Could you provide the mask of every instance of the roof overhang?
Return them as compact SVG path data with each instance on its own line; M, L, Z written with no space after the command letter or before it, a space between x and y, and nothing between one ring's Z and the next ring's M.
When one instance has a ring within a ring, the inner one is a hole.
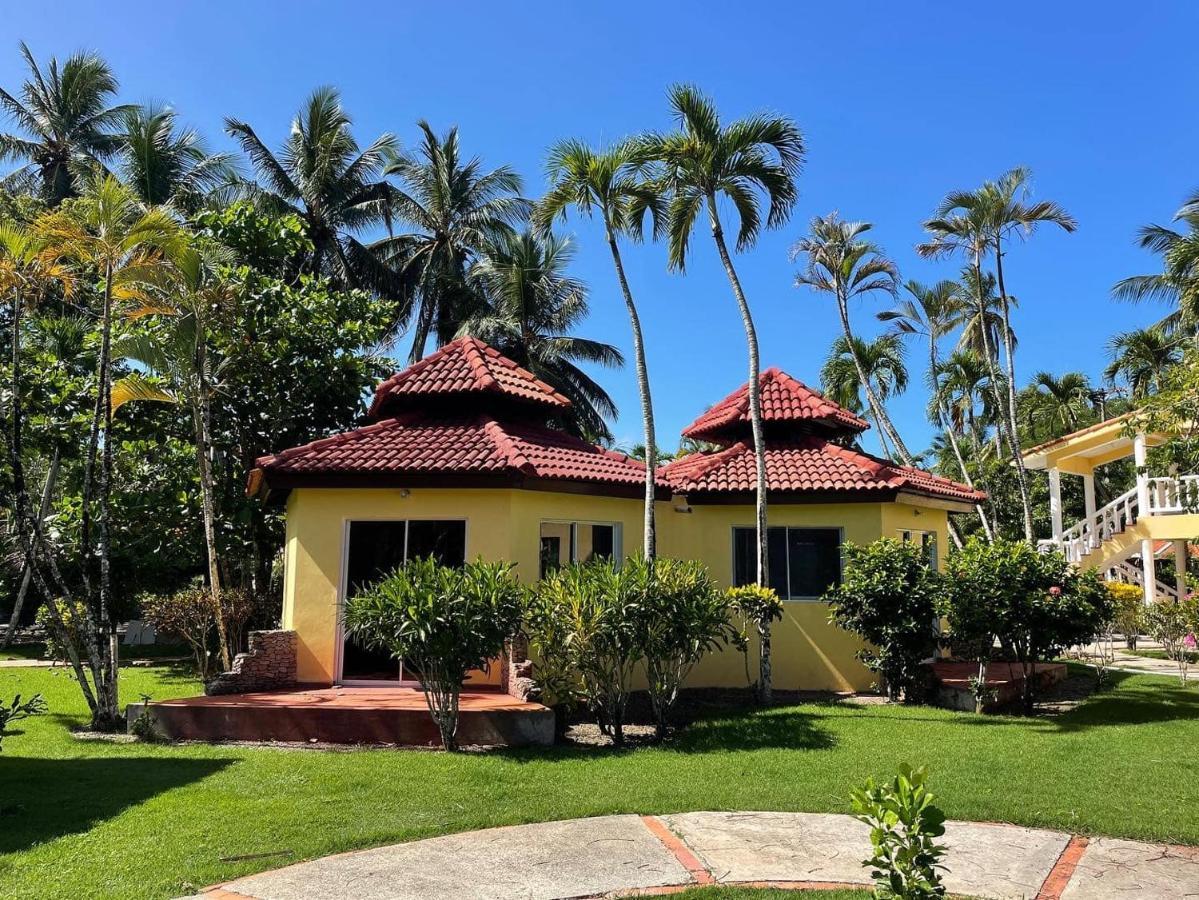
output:
M1024 451L1022 457L1025 467L1032 470L1054 469L1077 475L1090 475L1097 466L1128 457L1134 454L1134 412L1104 421ZM1145 433L1146 446L1158 446L1168 441L1168 436L1158 433Z

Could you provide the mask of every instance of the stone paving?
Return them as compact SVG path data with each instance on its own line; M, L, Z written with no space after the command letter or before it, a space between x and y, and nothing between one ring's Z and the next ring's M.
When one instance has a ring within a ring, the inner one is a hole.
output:
M804 888L869 885L869 872L861 865L869 850L868 829L847 815L761 812L698 812L663 816L617 815L490 829L335 855L217 885L188 900L296 900L313 897L347 900L549 900L664 895L686 885L731 884ZM1058 832L1003 824L949 822L944 840L947 847L945 884L951 894L998 900L1102 900L1135 897L1199 898L1199 849L1104 838L1087 839Z

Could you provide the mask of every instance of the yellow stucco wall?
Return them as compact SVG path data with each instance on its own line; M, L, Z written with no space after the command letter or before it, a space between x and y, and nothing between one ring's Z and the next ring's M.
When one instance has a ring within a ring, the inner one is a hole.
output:
M619 524L619 550L625 555L639 554L642 542L642 506L639 500L534 491L445 489L303 489L292 490L287 502L283 626L298 632L298 678L305 682L331 682L335 678L339 640L338 609L344 575L344 544L348 521L363 519L466 519L466 557L514 561L518 577L531 582L538 578L541 523L554 520ZM782 689L863 689L871 685L872 675L854 658L861 645L855 637L827 623L828 606L814 601L790 601L772 633L775 685ZM753 507L725 505L693 506L690 512L678 512L670 501L657 504L658 554L704 561L719 584L729 585L732 577L732 527L753 525ZM906 529L936 531L941 554L947 546L945 511L896 503L886 504L771 505L769 524L841 528L844 541L863 543ZM691 675L692 686L745 686L745 667L741 654L730 650L706 658ZM494 681L496 671L478 677Z

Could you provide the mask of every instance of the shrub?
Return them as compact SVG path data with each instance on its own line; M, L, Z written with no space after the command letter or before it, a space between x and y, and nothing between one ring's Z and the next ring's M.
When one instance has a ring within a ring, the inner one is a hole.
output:
M559 593L540 589L527 591L523 628L529 642L530 653L536 660L535 676L543 702L554 710L556 734L560 736L565 734L569 714L583 695L582 684L574 664L569 622Z
M1022 664L1022 697L1024 712L1033 712L1036 688L1035 662L1053 658L1066 648L1090 640L1111 616L1111 597L1095 572L1076 573L1059 552L1040 553L1027 543L1000 539L990 544L975 538L949 557L947 586L943 610L955 638L987 645L995 638L1008 656Z
M80 648L80 626L85 620L84 608L81 601L67 601L59 599L58 606L62 620L62 630L52 615L48 604L42 603L35 617L35 621L45 635L46 651L46 658L59 661L64 661L70 658L68 643L75 648Z
M1123 635L1128 649L1135 651L1138 637L1145 626L1145 606L1143 589L1136 585L1119 582L1107 582L1105 586L1111 597L1113 605L1113 627Z
M715 585L702 563L660 557L651 564L642 559L631 559L624 562L623 572L638 582L638 590L643 594L640 604L640 634L647 675L648 687L658 738L665 735L670 714L676 702L681 685L693 667L706 653L737 641L738 632L730 620L731 607L728 595Z
M624 741L623 724L634 669L642 656L639 634L641 595L635 568L628 566L621 568L611 560L599 560L563 567L549 574L536 588L540 596L537 602L554 620L565 647L570 668L577 673L584 695L602 730L611 735L615 744L622 745ZM539 634L536 644L543 645L545 636Z
M830 619L841 627L857 634L872 646L859 652L859 659L880 676L889 699L912 702L918 697L923 679L922 662L934 654L938 639L937 603L944 584L941 576L927 564L927 558L918 546L889 539L882 539L865 546L846 544L843 582L829 591L824 599L831 604Z
M216 619L216 609L211 593L206 586L195 585L170 594L158 595L143 595L140 602L143 618L153 626L160 635L176 635L181 638L191 647L199 676L202 681L208 681L211 660L210 643Z
M758 635L760 648L767 648L762 642L763 635L769 630L771 623L782 619L784 611L783 603L774 590L768 587L750 584L729 588L726 593L731 610L740 620L741 626L735 642L743 654L747 684L754 688L757 686L750 673L749 658L749 631L752 626ZM760 670L769 670L770 663L768 654Z
M1155 640L1162 644L1165 653L1178 667L1180 680L1183 685L1187 683L1191 656L1196 650L1195 632L1199 629L1199 604L1193 597L1182 601L1160 601L1145 607L1144 617L1147 633Z
M262 597L249 590L241 588L221 588L221 609L225 622L225 630L229 643L229 655L231 659L246 647L246 632L248 624L260 618L265 604Z
M909 900L942 897L946 894L938 871L945 868L940 862L946 848L935 840L944 835L945 814L933 803L935 796L927 789L927 773L924 767L914 770L905 764L893 781L878 784L870 777L864 788L851 793L854 817L870 827L873 853L862 865L872 868L876 897Z
M442 566L431 558L411 560L345 604L344 619L346 631L367 646L388 650L416 671L431 714L438 727L445 750L457 750L458 707L462 683L470 670L483 668L502 652L504 641L518 630L522 606L522 589L512 573L512 564L476 561L459 568Z
M2 749L2 744L5 732L9 726L17 721L36 715L46 713L47 707L44 699L39 692L23 702L20 694L16 695L7 706L0 704L0 749Z

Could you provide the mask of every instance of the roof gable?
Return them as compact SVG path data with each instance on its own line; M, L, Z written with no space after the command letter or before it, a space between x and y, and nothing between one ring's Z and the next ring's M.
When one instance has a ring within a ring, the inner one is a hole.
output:
M772 367L761 373L759 381L762 419L764 423L802 423L819 425L834 431L858 433L870 427L866 421L776 367ZM681 433L686 437L697 439L716 439L732 437L750 422L748 384L736 390L699 417Z
M404 370L393 375L378 386L367 416L377 419L403 407L405 400L424 400L444 396L495 395L555 410L564 410L571 406L569 399L498 351L476 338L467 336L453 341Z

